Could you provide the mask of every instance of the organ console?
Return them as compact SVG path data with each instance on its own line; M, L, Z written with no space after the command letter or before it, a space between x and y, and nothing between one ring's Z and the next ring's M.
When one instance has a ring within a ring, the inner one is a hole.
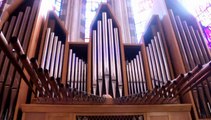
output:
M59 119L90 120L97 120L101 119L110 120L123 119L127 120L162 119L191 119L190 112L192 105L194 109L194 114L196 118L210 118L211 113L210 110L210 88L211 84L210 80L211 68L210 55L204 43L199 27L195 26L187 20L180 16L178 12L175 17L175 9L170 7L168 0L160 2L166 5L170 10L166 11L167 19L163 18L158 15L153 15L143 36L143 43L137 44L123 44L122 40L121 27L107 4L102 4L99 9L91 27L90 41L88 43L80 42L68 42L67 32L63 25L54 12L49 12L45 20L39 16L39 0L28 2L24 1L16 3L3 14L3 18L0 24L1 29L0 40L0 72L1 76L0 83L0 94L2 99L0 102L0 113L1 119L17 119L17 114L20 103L21 97L20 91L23 86L20 81L24 81L33 95L29 96L30 100L30 104L22 104L23 120L34 119L48 119L52 120ZM188 93L190 102L195 104L182 104L186 98ZM18 10L13 13L11 8ZM174 55L179 55L176 60ZM10 13L8 17L6 12ZM170 26L165 25L170 23Z

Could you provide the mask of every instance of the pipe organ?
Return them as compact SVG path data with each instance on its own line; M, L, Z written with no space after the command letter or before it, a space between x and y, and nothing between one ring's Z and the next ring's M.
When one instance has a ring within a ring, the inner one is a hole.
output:
M38 0L20 1L16 2L4 12L0 24L1 31L0 38L0 93L1 97L0 106L0 115L1 119L18 119L19 107L23 110L22 120L35 119L39 119L54 120L58 119L89 120L97 120L101 119L110 120L119 119L124 120L183 119L191 119L190 112L192 106L194 113L193 118L210 118L210 81L211 65L209 52L203 40L203 36L200 31L200 27L193 24L178 15L174 15L175 8L166 12L167 18L160 15L153 15L143 36L143 43L137 44L123 44L122 41L121 27L107 4L102 4L99 9L91 27L90 41L88 43L82 42L68 42L68 35L66 30L56 14L52 11L48 12L46 19L41 16L41 12L39 6L42 1ZM171 8L170 2L168 0L160 2L170 8ZM33 94L28 96L27 104L25 104L24 97L28 94ZM29 93L24 90L24 85L28 85ZM188 104L179 104L181 103L190 103Z

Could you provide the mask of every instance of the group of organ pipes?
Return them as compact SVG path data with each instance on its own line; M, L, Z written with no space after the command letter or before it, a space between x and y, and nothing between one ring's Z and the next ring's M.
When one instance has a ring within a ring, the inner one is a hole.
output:
M0 41L1 45L1 49L5 52L7 56L18 71L23 79L26 83L30 89L36 96L36 98L37 98L35 102L40 103L53 103L68 104L87 103L85 104L97 103L101 103L106 100L105 99L97 96L91 95L89 95L85 92L72 88L68 84L64 85L65 84L61 83L61 78L55 78L52 76L50 76L49 72L47 69L43 69L38 63L36 59L37 58L33 58L29 59L23 50L17 37L14 37L11 39L12 47L8 45L8 43L5 38L2 32L0 37L1 37ZM30 78L36 88L36 92L33 88L27 78L25 73L23 72L21 67L17 60L19 58L24 68L30 76ZM15 49L17 56L14 55L13 49Z
M148 91L146 79L144 70L142 54L141 55L141 50L140 52L139 50L138 55L136 55L136 58L135 58L129 62L127 60L126 67L127 71L128 87L129 95L136 94L141 94L139 93L143 94L147 92Z
M0 50L0 100L0 119L12 119L16 103L17 96L18 94L21 77L15 66L13 66L11 61L10 60L4 52L4 51ZM38 8L38 1L35 1L25 6L18 12L17 12L9 17L9 19L5 21L1 28L1 34L5 36L5 38L7 41L9 46L11 47L11 37L16 37L20 38L20 41L19 41L23 48L23 51L27 52L28 50L28 44L29 44L35 18ZM17 59L18 64L19 63L21 69L23 67L22 63ZM14 56L18 56L17 55L13 50Z
M143 95L141 94L136 94L125 97L119 98L116 99L115 102L121 104L162 104L177 103L178 101L178 97L184 95L189 91L200 84L202 82L208 77L209 77L211 72L210 70L211 64L210 62L201 66L203 65L198 65L192 70L185 74L181 74L176 78L172 80L168 80L167 83L163 84L163 86L159 88L160 87L156 87L151 91L149 91Z
M87 65L84 60L79 58L76 53L74 53L72 49L69 49L69 53L68 66L68 71L67 84L70 84L68 85L72 87L70 88L74 88L78 90L79 91L86 91L87 81L86 82L87 78Z
M12 38L11 41L13 47L10 46L7 41L2 32L1 31L0 42L0 46L3 51L10 60L20 74L23 78L29 87L35 95L35 92L28 80L20 65L17 60L19 58L23 66L27 71L31 78L31 80L35 86L37 91L39 92L39 96L37 96L37 103L44 103L65 104L106 104L106 98L86 93L70 87L70 86L62 84L59 80L54 78L55 77L50 77L49 73L47 69L43 70L38 64L35 58L31 58L31 60L27 57L22 48L18 39L15 37ZM183 95L203 82L206 78L210 76L211 72L211 61L203 65L198 65L192 70L185 74L181 74L176 78L172 80L168 80L162 87L155 87L152 91L148 91L143 94L139 93L121 97L115 98L113 99L113 103L109 104L160 104L177 103L179 95ZM13 48L15 49L17 56L14 55Z
M180 16L179 14L175 14L173 10L169 8L169 13L173 27L177 40L180 50L182 58L185 68L186 72L190 71L191 70L196 66L199 64L204 64L210 61L210 57L209 52L206 47L203 36L201 34L199 29L194 26L195 25L190 23L192 22L187 22L187 21L184 16ZM192 89L192 93L197 110L200 118L207 118L211 117L211 78L209 77L202 82Z
M60 40L59 39L60 36L56 35L57 34L52 31L51 32L51 28L48 28L46 32L44 47L41 60L41 67L42 69L46 69L50 71L49 74L49 75L54 77L57 78L61 78L62 70L63 61L64 55L64 50L65 42L64 42Z
M110 95L114 98L118 97L122 97L124 94L123 90L122 69L121 59L120 44L118 29L118 28L113 26L114 22L113 19L109 18L106 12L102 12L102 17L101 15L102 20L97 20L96 24L96 28L92 30L92 82L93 94L96 95L102 96L103 94Z
M152 81L152 85L154 89L157 86L162 87L163 85L164 84L168 82L166 81L171 79L170 75L170 71L168 66L166 54L164 48L164 46L162 42L163 41L161 37L160 32L157 32L157 35L153 36L154 39L151 39L150 43L146 46L147 57L148 59L150 72L150 76Z

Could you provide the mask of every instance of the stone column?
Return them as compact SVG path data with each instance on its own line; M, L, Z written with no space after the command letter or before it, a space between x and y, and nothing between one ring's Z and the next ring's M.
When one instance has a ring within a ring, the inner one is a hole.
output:
M65 27L68 31L69 35L69 41L78 41L80 38L80 24L81 14L81 10L82 0L67 0L66 16L65 19Z
M114 14L116 17L121 28L122 37L123 41L123 43L131 43L132 41L131 42L130 31L129 27L128 16L127 9L126 0L111 0L111 6L113 10Z

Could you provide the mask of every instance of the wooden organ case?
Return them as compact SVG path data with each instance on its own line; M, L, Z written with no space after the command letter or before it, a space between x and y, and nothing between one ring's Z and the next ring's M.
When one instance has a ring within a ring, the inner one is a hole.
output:
M154 105L145 105L147 100L140 104L135 99L139 97L144 97L145 93L149 93L149 85L148 81L144 80L138 82L138 78L133 79L131 83L127 80L126 63L125 62L137 56L141 48L141 45L124 45L122 42L120 28L108 5L102 3L92 24L91 31L91 38L89 43L71 42L66 44L64 59L64 66L69 66L64 68L65 73L62 74L67 78L62 81L67 86L68 91L68 95L62 95L63 98L57 101L52 99L38 98L40 99L35 98L33 102L41 104L35 104L23 105L23 111L27 111L30 113L24 112L24 119L32 119L32 117L38 119L43 118L52 120L61 119L86 120L84 119L93 120L99 120L104 119L108 120L123 119L129 120L160 119L178 119L177 115L185 119L191 119L189 111L190 109L190 105L159 105L155 103ZM143 76L145 76L145 70L143 63L141 68ZM41 114L32 112L39 107ZM134 55L128 54L131 48L134 49L130 52ZM133 71L136 75L140 74ZM48 103L55 104L59 105L51 105ZM43 112L44 111L48 111L50 112Z
M22 119L17 117L18 112L21 107L23 120L35 120L39 119L52 120L102 120L100 119L109 120L175 120L179 119L188 120L193 119L190 112L193 105L194 115L196 119L203 118L203 115L198 115L191 93L182 98L188 91L193 90L201 84L210 75L211 65L209 59L202 63L206 65L193 65L190 69L184 70L186 65L183 62L181 49L178 46L175 35L177 33L173 31L174 27L166 8L170 6L168 0L155 4L162 6L162 14L153 15L148 25L148 27L143 37L143 43L139 44L123 44L120 27L115 17L110 8L107 4L102 4L92 24L90 35L91 39L88 43L80 42L68 42L67 32L60 20L54 12L49 12L45 20L41 16L40 6L41 0L29 0L30 2L19 0L12 5L4 14L0 23L1 31L0 42L1 54L5 53L0 62L8 61L21 76L21 81L25 81L30 89L32 95L27 100L29 104L25 104L27 94L26 85L13 77L13 83L18 82L18 85L14 86L6 80L10 73L5 67L0 66L1 73L6 71L5 80L0 79L1 108L1 117L9 119ZM204 41L200 41L205 54L209 58L210 56L204 43ZM207 119L210 111L205 111ZM18 90L24 93L16 94ZM10 102L5 101L11 98ZM13 97L17 95L17 100ZM184 102L189 104L179 104ZM179 56L176 59L174 55ZM185 99L185 101L179 99L181 98ZM202 36L198 35L199 39ZM10 110L15 108L15 111ZM200 27L194 26L198 29ZM169 44L172 42L176 44Z

